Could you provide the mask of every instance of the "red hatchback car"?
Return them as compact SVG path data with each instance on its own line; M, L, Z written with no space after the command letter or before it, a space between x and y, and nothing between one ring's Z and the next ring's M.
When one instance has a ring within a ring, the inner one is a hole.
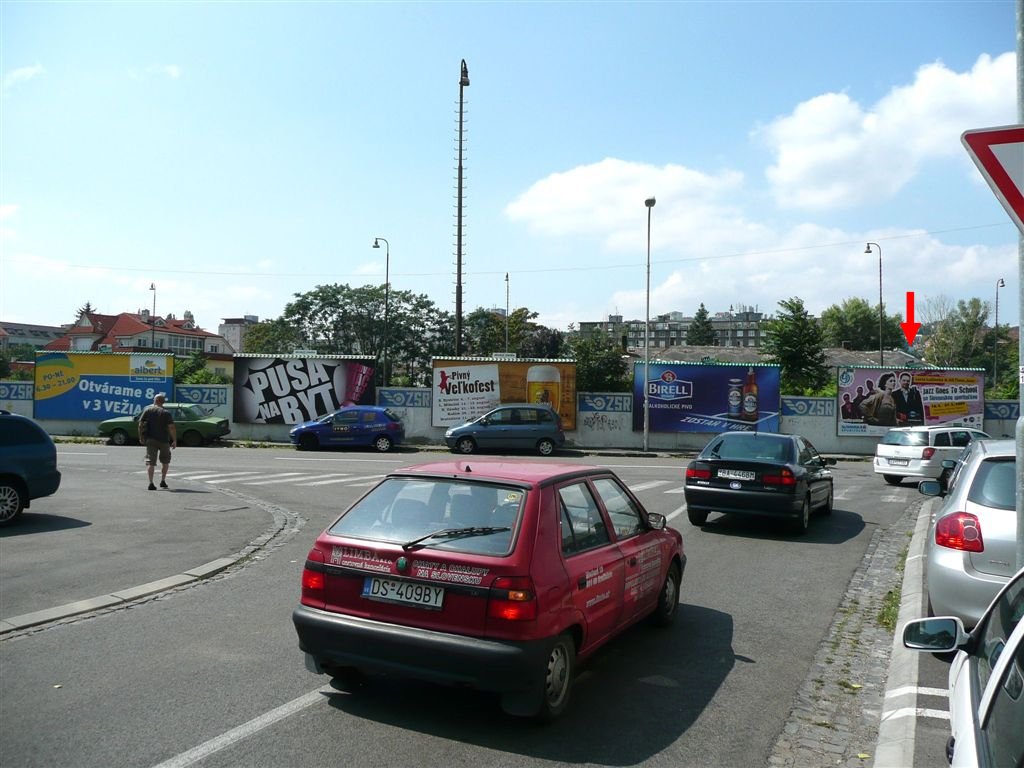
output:
M461 460L425 464L392 472L329 526L310 549L302 576L301 600L292 617L309 670L335 677L335 684L346 688L368 671L499 692L506 713L549 720L565 711L577 664L626 628L649 616L659 625L670 624L678 610L680 582L686 563L681 533L666 526L665 516L647 512L612 470L581 465L523 462Z

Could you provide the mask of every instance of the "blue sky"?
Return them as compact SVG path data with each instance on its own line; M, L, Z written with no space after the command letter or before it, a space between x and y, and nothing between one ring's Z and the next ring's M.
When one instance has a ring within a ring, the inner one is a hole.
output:
M6 0L0 12L0 320L53 325L70 322L86 300L104 314L152 307L154 282L158 314L192 312L200 325L213 331L224 317L278 318L294 295L328 283L383 284L385 251L370 248L376 236L389 240L391 287L423 294L454 313L457 128L460 60L467 60L463 270L464 311L493 306L510 308L529 307L551 328L616 314L643 320L646 304L647 196L658 198L651 217L650 312L694 312L702 301L712 313L744 305L775 313L780 300L799 295L814 314L851 296L878 302L878 255L864 254L866 240L882 245L885 304L903 311L906 291L915 291L918 320L934 304L977 296L992 303L1000 276L1000 321L1018 322L1018 233L959 142L963 130L1016 123L1015 1L956 2L406 3L23 3Z

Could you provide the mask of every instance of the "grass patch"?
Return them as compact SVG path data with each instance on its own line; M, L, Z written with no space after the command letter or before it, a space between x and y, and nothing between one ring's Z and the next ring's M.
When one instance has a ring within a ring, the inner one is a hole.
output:
M882 606L877 616L878 625L890 632L895 632L901 599L901 591L902 577L895 588L887 592L882 601ZM909 545L901 553L896 566L897 572L902 575L904 571L909 549Z

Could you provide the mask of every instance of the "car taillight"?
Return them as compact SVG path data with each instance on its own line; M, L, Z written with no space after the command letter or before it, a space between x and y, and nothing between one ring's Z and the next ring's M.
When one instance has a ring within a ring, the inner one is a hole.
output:
M401 429L402 425L397 422L388 422L387 427L387 431L397 431Z
M941 517L936 523L935 540L937 545L953 549L969 552L984 552L984 545L979 520L975 515L964 512L958 512Z
M711 476L711 470L707 468L701 468L687 467L685 476L687 480L710 480Z
M325 605L324 595L325 587L325 575L323 571L311 569L309 563L325 563L324 554L314 547L308 554L306 564L302 574L300 603L308 606L323 609Z
M776 474L764 474L761 479L762 483L766 485L793 486L797 484L797 480L793 472L787 468L782 468L780 472Z
M925 447L922 452L922 459L931 459L935 452L935 449L932 447Z
M527 577L498 577L493 583L490 589L488 604L488 617L510 621L526 621L535 619L537 615L537 600L532 580Z

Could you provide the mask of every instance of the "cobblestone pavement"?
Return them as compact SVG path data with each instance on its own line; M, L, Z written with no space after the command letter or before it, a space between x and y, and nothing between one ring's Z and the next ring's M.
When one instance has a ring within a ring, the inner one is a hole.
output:
M921 506L919 502L910 505L905 513L889 527L875 531L861 564L853 575L827 634L817 652L808 677L797 692L792 709L768 759L769 768L824 768L829 765L856 768L873 766L894 633L879 625L878 619L886 594L891 591L899 595L903 574L903 562L910 543Z

